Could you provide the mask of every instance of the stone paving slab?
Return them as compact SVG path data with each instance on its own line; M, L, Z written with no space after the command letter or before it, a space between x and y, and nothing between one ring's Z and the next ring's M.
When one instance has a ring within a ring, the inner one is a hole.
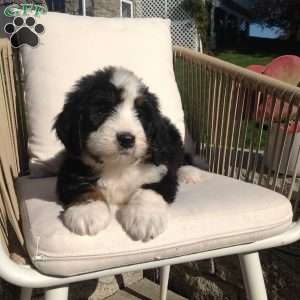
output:
M159 285L147 279L144 279L124 289L119 291L115 294L112 296L108 298L105 299L108 300L159 300L160 298L160 289ZM187 300L187 298L185 298L171 291L168 291L167 300Z

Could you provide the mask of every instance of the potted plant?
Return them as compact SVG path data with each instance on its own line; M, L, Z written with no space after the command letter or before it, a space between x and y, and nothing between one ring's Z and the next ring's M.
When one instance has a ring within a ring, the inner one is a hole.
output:
M284 174L287 166L287 175L293 175L295 168L300 168L297 165L298 154L300 146L300 122L290 121L287 128L286 138L285 135L285 126L282 122L274 125L270 130L268 142L267 154L266 159L266 165L271 168L275 171L279 163L281 157L281 162L280 166L279 173ZM281 144L285 136L285 143L281 152ZM297 176L300 176L300 170L297 171ZM278 130L278 136L276 142L277 130ZM289 148L292 144L291 149ZM295 135L293 134L295 130ZM294 135L294 140L292 140ZM279 131L278 129L279 125Z
M267 95L265 100L259 105L257 113L257 119L261 120L264 116L264 120L267 121L273 118L274 124L269 130L269 136L266 154L266 165L273 170L276 170L281 158L281 160L279 172L283 174L286 170L287 164L287 174L290 175L294 174L295 167L298 167L297 176L300 176L300 169L297 165L298 152L300 147L300 123L297 119L298 110L298 106L294 104L288 121L287 119L289 112L289 103L287 102L282 103L283 100L275 99L275 105L273 110L274 100L271 95ZM300 57L292 55L285 55L274 59L270 64L265 66L259 65L250 65L247 68L258 73L260 73L288 83L300 87ZM286 139L282 149L281 145L284 138ZM285 124L289 121L288 125ZM286 127L287 129L285 134Z

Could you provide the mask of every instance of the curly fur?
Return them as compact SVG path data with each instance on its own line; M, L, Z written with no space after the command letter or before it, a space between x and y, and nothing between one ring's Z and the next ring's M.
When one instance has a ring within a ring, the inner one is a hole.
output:
M146 215L147 209L155 202L157 206L147 211L153 216L147 217L147 224L143 224L143 217L130 216L140 221L131 226L140 226L139 230L129 228L128 214L122 212L123 220L119 220L128 233L133 232L141 232L133 238L141 240L147 240L162 232L165 227L158 229L162 219L161 207L166 207L160 202L172 203L176 195L178 182L177 171L183 163L184 154L182 141L179 132L169 120L161 114L157 98L143 83L136 75L126 69L111 67L98 71L79 80L72 91L68 94L62 111L58 116L54 125L57 135L66 148L66 157L59 171L57 185L57 193L65 208L65 213L73 223L64 222L70 230L82 234L94 234L104 228L103 224L98 228L88 228L88 222L82 226L74 225L74 216L82 213L89 214L88 210L82 209L82 205L89 204L94 201L103 201L109 205L114 204L125 205L124 212L135 212ZM133 137L133 144L125 148L118 143L118 135L125 133ZM73 214L74 206L78 206L80 213ZM159 220L159 224L155 224L151 227L148 223L153 221ZM136 195L147 195L144 200ZM103 213L107 219L108 213L105 209ZM146 226L152 228L151 232L147 232ZM80 216L81 221L87 219ZM91 212L94 219L96 214ZM142 210L135 207L144 207ZM156 219L155 215L161 216Z

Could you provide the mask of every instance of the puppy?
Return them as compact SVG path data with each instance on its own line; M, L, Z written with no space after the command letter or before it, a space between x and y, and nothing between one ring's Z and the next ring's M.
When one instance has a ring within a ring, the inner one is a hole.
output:
M72 91L67 95L65 104L54 125L58 137L64 145L66 150L66 157L59 171L57 182L57 194L64 206L63 219L64 223L71 231L81 235L95 235L109 224L111 215L110 205L115 204L120 207L118 218L125 231L135 240L147 241L154 238L165 230L167 223L168 204L172 203L176 196L178 181L177 171L183 163L184 154L182 141L179 132L169 120L161 114L157 98L134 73L123 68L111 67L98 71L79 80Z

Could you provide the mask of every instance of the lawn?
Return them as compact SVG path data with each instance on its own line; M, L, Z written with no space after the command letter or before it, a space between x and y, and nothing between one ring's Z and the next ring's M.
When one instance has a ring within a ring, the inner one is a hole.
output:
M238 65L242 67L245 67L251 64L260 64L265 65L271 62L274 57L279 56L275 53L269 53L271 54L265 53L256 53L250 54L244 53L240 53L236 51L230 50L225 50L227 51L217 53L216 56L217 57L225 61Z
M240 66L245 67L252 64L258 64L265 65L269 63L276 57L281 54L275 53L242 53L237 51L231 50L225 50L227 51L220 52L216 54L216 57L223 60ZM249 121L246 137L246 141L245 146L250 148L252 137L254 137L254 147L257 147L258 139L259 139L260 131L257 127L255 121ZM267 134L264 129L262 133L262 138L260 146L260 150L264 149L266 142ZM243 124L242 130L245 130L245 124Z

